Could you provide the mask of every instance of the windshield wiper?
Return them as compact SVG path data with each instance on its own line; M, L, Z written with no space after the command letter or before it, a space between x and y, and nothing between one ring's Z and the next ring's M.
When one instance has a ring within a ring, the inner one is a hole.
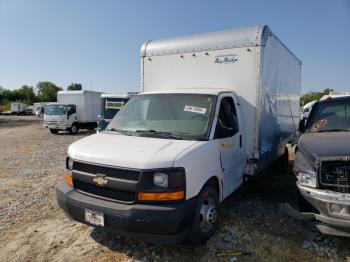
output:
M316 132L339 132L350 131L349 129L327 129L318 131Z
M128 131L120 129L112 128L111 129L107 129L107 131L113 131L126 135L131 136L131 135Z
M177 136L170 132L166 132L154 130L150 129L151 130L137 130L134 132L141 133L148 133L158 135L165 137L181 140L183 139L181 137Z

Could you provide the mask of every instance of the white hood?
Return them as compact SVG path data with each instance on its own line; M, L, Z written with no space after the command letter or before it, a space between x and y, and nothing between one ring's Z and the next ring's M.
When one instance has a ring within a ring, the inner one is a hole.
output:
M179 140L155 138L130 136L118 134L99 133L85 138L78 141L69 146L68 151L68 155L72 158L76 160L121 167L140 169L165 168L172 167L177 156L185 150L197 142L198 141Z

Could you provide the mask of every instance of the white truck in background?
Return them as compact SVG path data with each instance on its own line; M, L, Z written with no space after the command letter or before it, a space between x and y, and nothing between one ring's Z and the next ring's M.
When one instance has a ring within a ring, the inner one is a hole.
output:
M16 115L22 114L26 114L26 111L27 105L23 103L17 102L11 102L10 107L11 114L18 114Z
M37 102L33 104L34 108L33 109L34 114L39 117L42 117L44 114L44 109L45 105L51 103L49 102Z
M75 142L68 149L66 181L56 185L58 203L68 216L77 221L117 232L128 237L155 243L171 243L181 241L186 238L195 243L205 243L215 232L218 222L217 206L242 184L245 176L253 176L258 174L274 161L287 153L286 144L293 140L299 118L301 61L265 26L246 28L145 42L141 49L142 81L142 93L132 98L118 113L104 131Z
M103 131L107 126L113 118L119 111L127 102L133 96L139 94L136 92L129 92L125 94L114 94L106 93L101 95L101 115L99 115L98 128L99 131Z
M45 105L44 114L44 126L50 130L50 132L54 134L60 131L68 131L73 134L78 132L79 129L87 129L92 130L97 127L98 116L100 113L101 105L100 92L82 90L84 91L61 91L57 92L57 102L53 103L49 103Z

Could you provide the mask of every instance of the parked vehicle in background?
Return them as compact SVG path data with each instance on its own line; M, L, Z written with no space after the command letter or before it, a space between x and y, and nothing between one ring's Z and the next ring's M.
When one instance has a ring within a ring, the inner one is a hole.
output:
M314 220L318 223L315 224L322 233L341 236L350 236L350 96L344 96L342 97L330 98L318 101L313 107L313 109L305 125L301 122L300 130L302 134L299 140L294 165L294 171L297 178L297 186L300 192L299 199L299 211L285 205L286 211L294 218L306 220Z
M49 103L50 102L37 102L39 103L34 103L34 108L33 110L35 115L39 117L42 117L44 114L44 109L45 105Z
M27 106L26 104L18 102L11 102L10 107L11 114L17 114L17 115L21 114L25 114Z
M27 106L25 113L27 115L33 115L34 114L34 110L33 112L34 107L32 106Z
M303 108L302 119L304 119L306 121L309 116L310 113L313 106L317 101L318 100L313 100L315 101L312 101L304 105Z
M92 130L97 127L98 116L100 113L101 105L100 92L82 90L84 91L61 91L57 92L57 103L50 103L45 105L44 118L44 126L49 129L51 133L56 133L60 131L68 131L74 134L80 129L90 129Z
M218 222L217 206L242 184L245 176L253 176L258 174L278 158L286 154L286 145L295 137L295 126L299 120L301 62L278 39L267 26L262 26L145 42L141 50L142 78L142 93L134 97L121 109L108 126L106 130L73 143L68 150L66 182L57 185L56 190L59 205L70 217L80 222L109 229L132 238L155 243L173 243L188 238L194 243L205 243L215 232Z
M98 126L98 130L100 131L104 130L113 118L126 103L131 97L137 94L138 93L130 92L126 94L102 94L101 97L101 114L99 117Z
M328 95L324 95L320 100L323 100L333 98L348 96L350 96L350 92L340 92L330 91Z

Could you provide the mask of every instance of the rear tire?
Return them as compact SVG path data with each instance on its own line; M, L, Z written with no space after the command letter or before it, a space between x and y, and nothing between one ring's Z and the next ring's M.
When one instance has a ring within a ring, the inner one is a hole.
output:
M217 228L218 222L218 212L217 214L219 198L217 192L212 186L208 185L201 190L199 195L195 212L194 221L193 221L191 234L189 240L194 244L204 244L212 237L215 232Z
M76 134L78 132L78 128L74 123L69 130L69 133L72 134Z
M54 129L50 129L50 132L53 134L57 134L59 131L60 130Z

